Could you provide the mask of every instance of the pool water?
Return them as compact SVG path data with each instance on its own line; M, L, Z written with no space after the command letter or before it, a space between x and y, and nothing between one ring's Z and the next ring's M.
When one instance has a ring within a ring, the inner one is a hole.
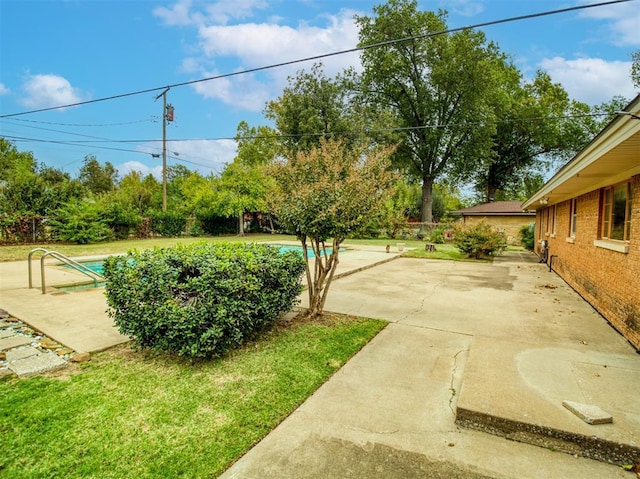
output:
M104 271L103 267L103 263L102 259L97 261L93 261L83 262L81 264L86 267L97 273L102 275ZM302 246L288 245L276 245L281 252L296 251L300 252L302 255ZM309 259L315 257L312 249L307 247ZM332 254L332 248L327 248L327 254ZM344 250L342 247L338 252L343 252ZM70 268L70 266L66 266Z

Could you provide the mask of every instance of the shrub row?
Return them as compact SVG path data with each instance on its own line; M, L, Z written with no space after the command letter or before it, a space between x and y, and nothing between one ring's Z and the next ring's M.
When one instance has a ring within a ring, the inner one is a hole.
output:
M138 346L155 350L173 352L189 358L211 358L239 345L270 325L283 312L289 311L297 303L297 297L302 290L301 277L304 267L302 256L296 252L281 253L274 247L252 244L214 244L198 243L193 245L131 252L124 256L112 256L105 260L106 293L109 313L122 334L130 336Z

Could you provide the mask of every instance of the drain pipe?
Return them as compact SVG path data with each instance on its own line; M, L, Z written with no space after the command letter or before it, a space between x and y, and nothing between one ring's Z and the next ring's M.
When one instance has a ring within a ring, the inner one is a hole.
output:
M552 272L552 269L553 259L558 257L557 256L557 255L551 255L549 259L549 272Z

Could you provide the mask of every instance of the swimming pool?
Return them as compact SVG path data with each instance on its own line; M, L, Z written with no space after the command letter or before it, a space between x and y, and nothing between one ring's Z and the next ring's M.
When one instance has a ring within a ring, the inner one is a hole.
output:
M94 261L81 262L82 265L88 268L97 273L102 275L104 271L103 266L103 260L96 260ZM278 248L281 252L298 251L302 256L302 246L292 245L270 245ZM307 249L309 258L313 258L315 257L312 249L308 247ZM332 253L332 248L327 248L327 253L330 254ZM339 251L340 253L346 250L344 248L340 248ZM73 268L70 266L66 265L64 266L68 268Z

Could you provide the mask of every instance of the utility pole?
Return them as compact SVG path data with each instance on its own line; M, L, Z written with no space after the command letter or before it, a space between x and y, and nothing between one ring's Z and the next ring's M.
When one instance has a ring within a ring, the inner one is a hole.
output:
M156 96L155 100L159 99L162 95L163 99L163 111L162 115L163 123L163 151L162 156L163 160L162 171L162 211L165 212L167 211L167 188L166 153L166 126L168 117L167 110L166 95L170 88L171 87L167 87L163 92ZM170 120L173 121L173 115Z

